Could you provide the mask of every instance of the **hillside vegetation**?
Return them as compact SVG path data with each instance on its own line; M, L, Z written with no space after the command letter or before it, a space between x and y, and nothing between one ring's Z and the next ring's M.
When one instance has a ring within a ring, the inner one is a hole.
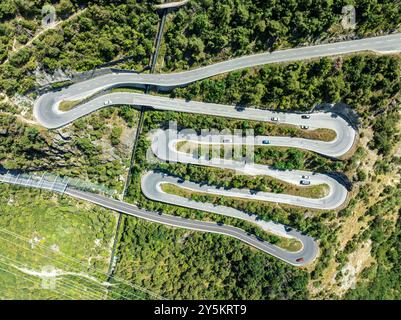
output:
M338 1L321 0L317 1L301 0L296 1L290 0L275 1L271 0L222 0L218 1L206 0L191 0L187 5L177 12L168 25L166 35L165 53L163 64L164 70L186 69L194 66L245 54L291 47L305 44L338 39L348 36L353 37L369 36L393 30L401 25L401 6L395 1L390 0L378 1L374 0ZM345 30L340 23L343 17L342 7L354 3L356 12L356 29Z

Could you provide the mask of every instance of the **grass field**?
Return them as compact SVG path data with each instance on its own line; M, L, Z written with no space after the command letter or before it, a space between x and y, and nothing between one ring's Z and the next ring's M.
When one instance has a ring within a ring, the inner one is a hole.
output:
M78 100L76 101L62 101L59 105L59 110L65 112L69 111L76 107L81 101L82 100Z
M110 211L86 204L80 203L72 199L36 190L0 185L0 196L1 200L0 211L0 292L1 299L103 299L107 297L107 288L103 283L106 279L113 237L116 224L116 215Z

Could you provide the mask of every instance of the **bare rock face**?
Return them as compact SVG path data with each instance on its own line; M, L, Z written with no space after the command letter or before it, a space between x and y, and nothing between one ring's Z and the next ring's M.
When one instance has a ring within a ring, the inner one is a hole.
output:
M67 81L71 80L71 72L68 70L64 70L58 69L52 74L47 73L43 70L37 68L35 71L36 82L41 86L43 86L58 82Z
M71 140L71 138L73 134L70 130L63 129L59 129L58 131L57 129L57 133L59 137L61 137L62 140L66 141Z

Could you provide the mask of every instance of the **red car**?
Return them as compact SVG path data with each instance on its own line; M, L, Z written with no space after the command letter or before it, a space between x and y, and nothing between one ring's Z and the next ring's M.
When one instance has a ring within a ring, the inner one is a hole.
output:
M299 258L295 260L298 262L304 262L304 258Z

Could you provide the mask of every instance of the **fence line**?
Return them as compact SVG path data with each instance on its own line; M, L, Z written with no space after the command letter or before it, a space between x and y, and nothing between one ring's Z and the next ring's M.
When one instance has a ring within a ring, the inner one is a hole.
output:
M0 182L29 187L48 190L59 193L63 194L68 187L86 191L94 192L98 192L110 196L112 196L117 193L116 190L112 190L102 185L97 184L82 180L77 178L65 177L61 177L57 175L46 173L39 175L29 173L13 172L7 171L0 174Z

